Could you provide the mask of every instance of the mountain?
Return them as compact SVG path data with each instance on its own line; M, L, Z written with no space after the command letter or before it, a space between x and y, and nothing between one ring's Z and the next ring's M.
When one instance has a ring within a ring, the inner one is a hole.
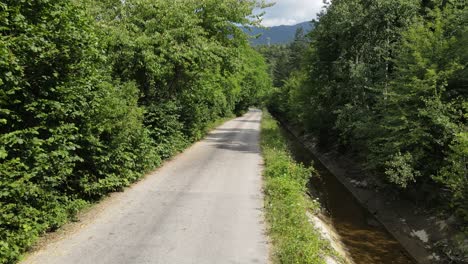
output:
M286 44L292 42L294 39L296 31L298 28L302 27L306 33L312 30L313 26L311 22L304 22L298 24L289 26L285 25L277 26L266 28L260 28L254 27L249 29L245 28L244 31L251 36L255 36L261 34L261 36L255 39L255 38L251 39L251 44L255 46L257 45L280 44Z

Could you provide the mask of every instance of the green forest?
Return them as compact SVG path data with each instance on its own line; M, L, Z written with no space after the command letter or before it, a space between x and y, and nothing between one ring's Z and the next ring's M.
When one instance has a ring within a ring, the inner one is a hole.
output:
M307 35L298 29L294 42L288 45L257 48L268 60L274 87L268 103L269 110L275 115L316 138L322 148L336 147L341 153L353 156L356 161L369 172L378 175L394 192L414 198L416 202L459 217L463 223L468 223L468 68L468 10L464 0L333 0L314 22L315 29Z
M261 5L256 1L218 0L190 0L176 1L154 0L89 0L85 1L55 0L0 0L0 227L0 263L12 263L45 232L56 229L70 219L79 209L111 192L121 190L160 164L162 160L172 156L203 136L210 124L220 119L245 112L250 105L258 104L271 86L263 57L248 45L248 38L238 26L257 25L258 19L251 12Z

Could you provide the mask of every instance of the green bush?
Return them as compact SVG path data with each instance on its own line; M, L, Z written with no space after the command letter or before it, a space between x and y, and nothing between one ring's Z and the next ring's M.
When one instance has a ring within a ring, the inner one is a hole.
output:
M293 43L285 47L260 48L270 62L276 86L269 98L269 109L316 138L321 146L333 147L338 146L339 150L355 157L369 172L380 176L394 188L396 192L410 194L404 190L416 190L418 200L432 206L440 206L450 214L454 212L467 219L467 151L463 133L467 132L467 57L467 5L463 0L441 1L350 0L332 2L314 23L314 29L304 41L299 34ZM427 193L427 186L436 191Z
M71 2L55 0L51 1L2 1L0 5L2 16L0 27L2 31L0 42L2 53L0 67L2 72L0 102L0 263L11 263L44 232L59 227L90 200L98 198L110 191L119 190L154 165L157 160L148 133L142 125L143 111L137 104L138 94L134 84L121 84L108 78L106 73L92 20L84 8Z
M258 23L248 18L259 4L255 1L228 0L221 3L214 0L192 1L134 0L122 1L114 0L94 1L40 0L36 1L14 0L0 0L0 263L13 263L46 231L53 230L65 223L81 208L110 192L121 190L166 159L185 148L189 143L202 137L211 123L223 117L231 116L239 104L243 110L262 96L256 86L263 83L265 63L248 45L247 38L237 25Z

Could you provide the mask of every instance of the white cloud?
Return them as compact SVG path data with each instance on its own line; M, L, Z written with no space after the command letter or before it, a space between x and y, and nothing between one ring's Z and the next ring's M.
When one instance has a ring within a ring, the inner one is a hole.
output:
M276 4L272 7L263 10L265 13L262 23L264 26L291 25L306 21L310 21L318 16L316 16L320 11L324 5L323 0L269 0L266 2L270 3L275 2Z

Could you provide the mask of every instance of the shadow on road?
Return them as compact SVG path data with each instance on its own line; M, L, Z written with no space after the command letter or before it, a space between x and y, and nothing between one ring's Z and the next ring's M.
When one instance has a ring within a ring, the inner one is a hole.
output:
M226 129L220 128L213 132L208 135L205 140L209 142L218 149L222 149L235 151L247 153L253 153L257 154L261 152L260 151L258 144L259 131L254 129L239 129L235 128L231 129ZM249 120L241 120L245 122ZM248 122L254 122L253 120Z

